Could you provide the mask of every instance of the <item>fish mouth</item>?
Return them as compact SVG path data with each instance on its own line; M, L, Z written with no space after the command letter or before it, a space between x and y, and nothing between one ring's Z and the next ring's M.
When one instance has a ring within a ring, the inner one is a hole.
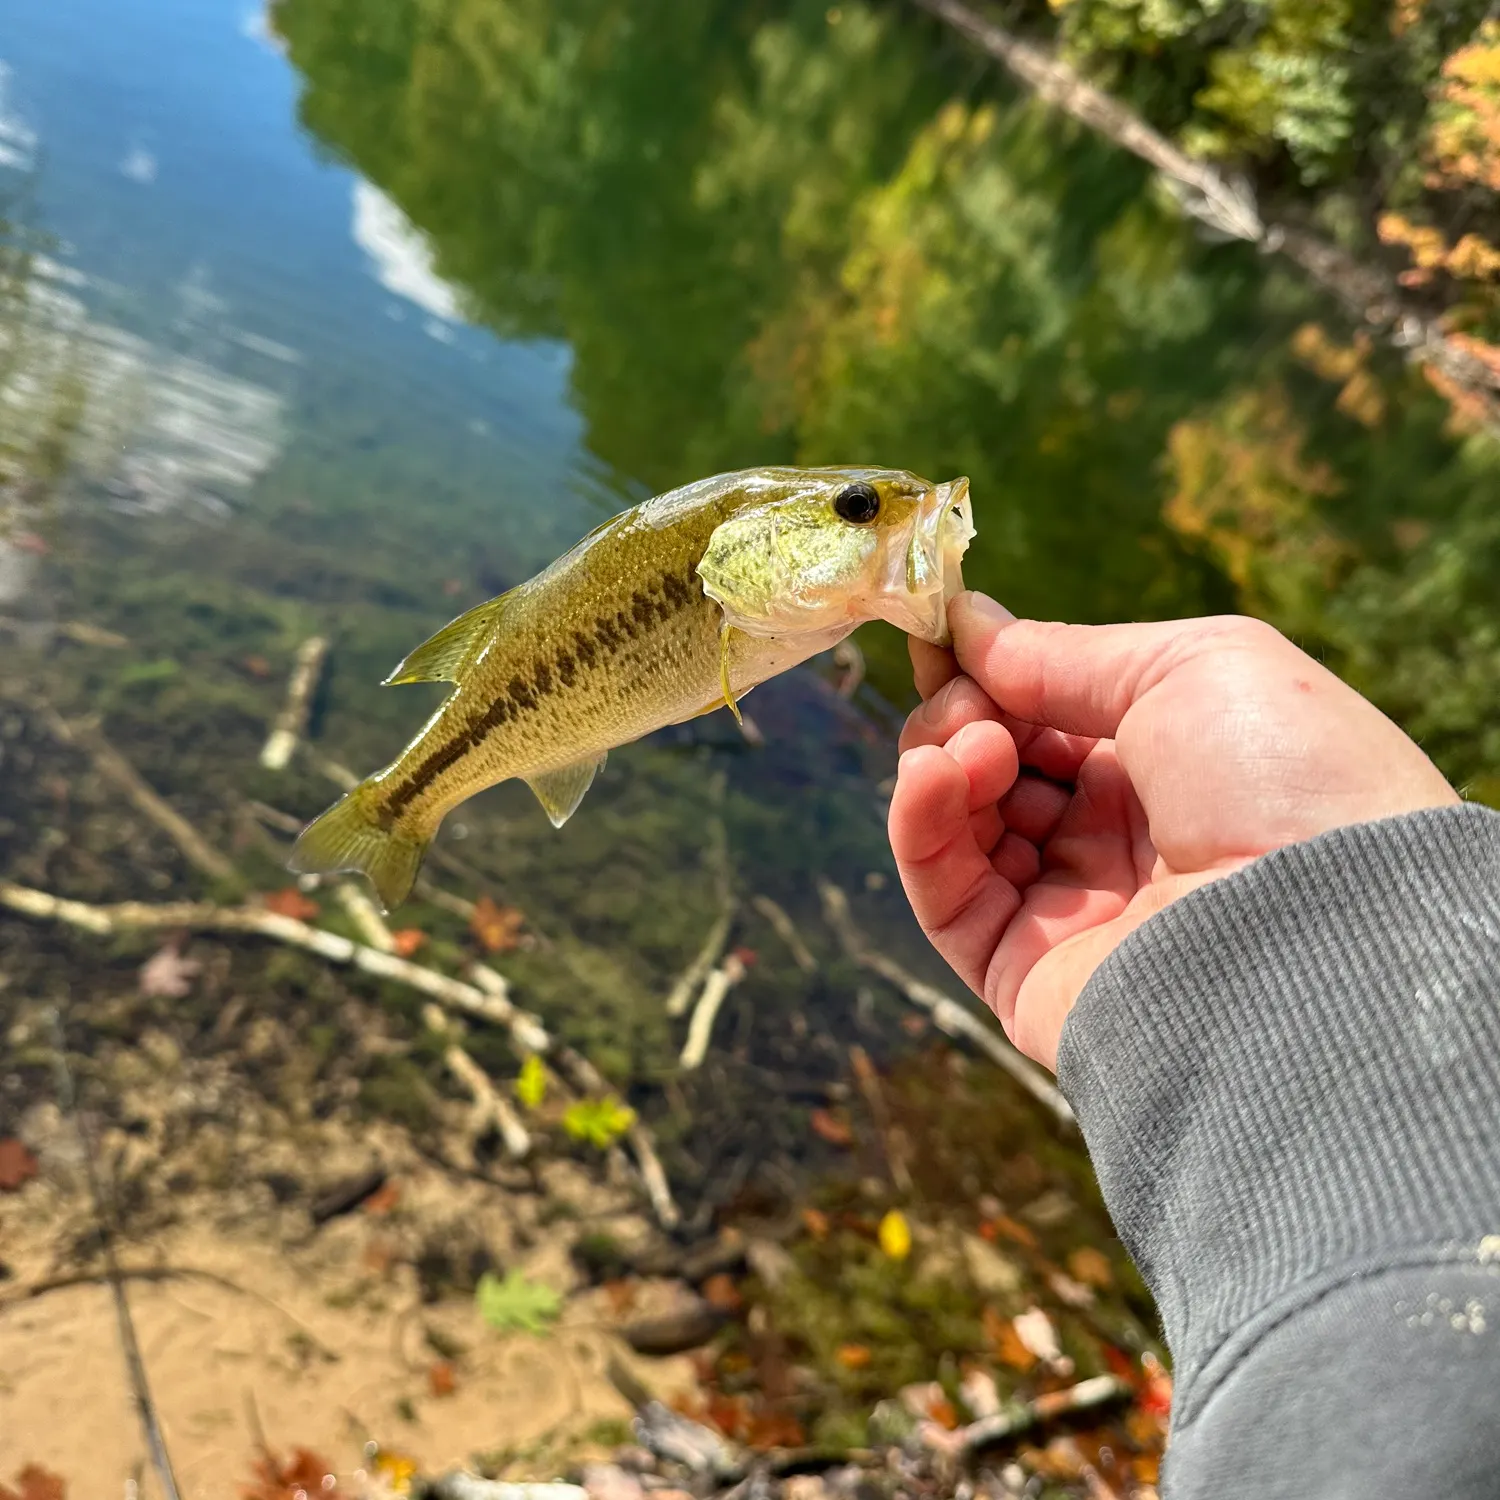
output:
M905 590L886 594L880 615L905 632L943 647L952 643L947 618L947 603L964 588L960 562L975 533L967 476L937 485L919 503L905 559Z

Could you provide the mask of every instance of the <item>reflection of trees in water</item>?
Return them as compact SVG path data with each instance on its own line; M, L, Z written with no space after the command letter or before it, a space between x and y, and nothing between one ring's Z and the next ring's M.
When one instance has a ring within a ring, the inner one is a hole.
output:
M541 0L449 0L418 10L406 1L284 0L274 14L307 81L301 116L429 235L438 274L467 288L480 315L502 332L566 336L574 352L572 383L595 452L652 489L744 463L881 459L935 475L969 473L983 513L973 572L1025 608L1092 617L1203 605L1211 578L1159 522L1157 465L1171 422L1224 381L1253 311L1254 257L1205 254L1149 196L1143 174L1085 137L1059 135L1027 108L964 102L972 64L936 31L863 6L543 4Z
M1305 285L1242 249L1197 244L1130 160L1002 95L985 98L962 46L901 11L788 3L627 6L617 0L438 0L419 9L411 0L280 0L275 20L306 80L301 116L430 236L438 273L467 288L480 315L503 332L562 335L574 348L573 387L595 452L654 488L746 462L879 460L973 479L980 533L965 573L1024 612L1077 619L1130 618L1234 605L1258 610L1307 641L1420 732L1455 777L1473 781L1500 763L1490 724L1500 723L1500 550L1482 514L1499 466L1487 440L1443 431L1449 413L1391 353L1348 341Z

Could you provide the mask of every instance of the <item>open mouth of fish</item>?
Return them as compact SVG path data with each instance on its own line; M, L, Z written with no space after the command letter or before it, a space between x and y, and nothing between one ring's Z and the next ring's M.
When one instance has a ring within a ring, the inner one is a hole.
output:
M947 605L964 587L960 563L975 533L967 477L940 484L920 503L904 558L904 581L892 576L873 604L875 614L902 630L941 647L952 642L947 620ZM889 559L892 574L898 558Z

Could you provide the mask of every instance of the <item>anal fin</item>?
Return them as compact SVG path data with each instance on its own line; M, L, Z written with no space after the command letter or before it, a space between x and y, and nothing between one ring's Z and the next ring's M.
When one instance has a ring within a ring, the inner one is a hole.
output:
M554 826L560 828L571 816L583 799L598 772L604 766L608 753L558 769L527 778L527 782Z
M473 608L449 623L408 655L385 680L384 686L421 682L456 682L463 668L482 648L497 626L508 595L502 595Z

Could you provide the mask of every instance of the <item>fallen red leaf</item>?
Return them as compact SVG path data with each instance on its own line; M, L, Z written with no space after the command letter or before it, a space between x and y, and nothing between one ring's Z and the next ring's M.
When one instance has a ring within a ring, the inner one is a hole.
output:
M750 1447L763 1450L773 1448L798 1448L806 1443L805 1431L796 1418L789 1413L761 1412L751 1417L744 1439Z
M394 954L407 959L417 953L428 939L428 935L420 929L406 928L393 931L391 935Z
M14 1138L0 1139L0 1191L18 1191L30 1177L37 1175L39 1163L21 1140Z
M299 921L310 922L318 916L321 908L317 902L311 900L298 887L292 886L262 896L261 903L265 910Z
M946 1430L952 1431L957 1428L959 1420L957 1411L952 1403L946 1399L932 1401L928 1408L928 1416Z
M733 1279L729 1274L720 1272L710 1277L703 1284L701 1290L704 1300L717 1310L730 1313L736 1312L743 1306L743 1300Z
M1107 1257L1097 1248L1086 1246L1073 1251L1067 1258L1066 1265L1071 1276L1085 1285L1102 1290L1108 1290L1113 1285L1113 1270Z
M1173 1386L1172 1377L1153 1355L1147 1353L1142 1355L1142 1365L1145 1377L1138 1404L1142 1410L1153 1416L1165 1418L1170 1412Z
M992 1308L986 1307L982 1316L982 1323L997 1360L1006 1367L1021 1373L1027 1372L1037 1364L1037 1355L1026 1346L1011 1321L1002 1317Z
M819 1240L825 1239L831 1226L827 1214L813 1207L804 1207L801 1211L801 1217L804 1227L812 1238Z
M1000 1215L994 1219L993 1226L996 1233L1026 1248L1037 1249L1039 1243L1035 1234L1025 1225L1006 1215Z
M638 1287L633 1281L626 1279L615 1279L603 1283L603 1289L616 1316L623 1316L633 1309L637 1301Z
M743 1396L727 1397L717 1393L710 1393L706 1399L703 1415L707 1422L731 1440L743 1441L748 1434L750 1422L747 1398Z
M1157 1486L1160 1474L1161 1455L1148 1454L1133 1457L1130 1461L1130 1470L1132 1476L1139 1485Z
M35 1464L29 1464L17 1472L16 1479L19 1489L13 1490L7 1486L0 1485L0 1500L65 1500L67 1486L61 1477Z
M428 1376L429 1390L434 1397L439 1398L452 1395L456 1388L456 1376L452 1363L445 1360L437 1360L429 1367Z
M830 1111L822 1108L815 1108L811 1113L809 1122L813 1132L828 1143L842 1147L850 1147L853 1142L852 1132L848 1124Z
M524 915L517 909L500 905L487 895L480 895L470 922L470 931L487 952L498 953L509 951L518 946L519 933L524 921Z
M398 1204L400 1197L400 1186L395 1180L388 1180L360 1203L359 1208L365 1213L378 1216L389 1214Z
M267 1450L256 1462L254 1476L251 1483L241 1487L242 1500L298 1500L299 1496L317 1495L322 1500L339 1500L341 1493L336 1484L325 1487L325 1478L333 1478L332 1466L317 1454L300 1447L294 1450L290 1459L283 1463Z

